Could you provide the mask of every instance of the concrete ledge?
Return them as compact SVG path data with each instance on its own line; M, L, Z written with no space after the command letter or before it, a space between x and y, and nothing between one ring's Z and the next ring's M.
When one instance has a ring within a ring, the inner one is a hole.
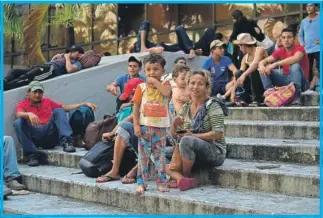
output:
M8 196L8 200L4 201L4 214L26 214L59 215L69 215L73 214L76 215L87 214L92 215L96 214L123 215L129 214L130 212L111 207L107 207L106 205L92 203L63 197L31 192L27 195Z
M260 121L238 120L225 120L225 137L243 137L258 138L281 139L291 139L296 140L300 139L307 140L319 140L319 122L301 121Z
M274 164L271 162L249 162L238 160L226 159L223 165L217 168L210 174L212 184L228 188L237 188L248 189L273 193L279 193L288 195L312 197L319 197L319 166L312 166L278 163ZM258 169L257 167L273 166L273 165L279 166L277 168L269 169Z
M229 109L230 115L225 119L236 120L261 120L284 121L319 121L319 113L320 107L283 107L279 108L259 107L243 107L237 108L233 107Z
M136 184L126 185L122 185L120 181L116 181L103 184L96 184L94 180L78 174L71 174L78 171L77 169L47 166L32 168L23 165L19 166L23 175L23 180L28 189L34 191L61 196L73 198L86 201L98 203L120 208L123 210L130 210L141 213L174 214L319 214L319 198L314 198L294 197L250 191L246 191L218 188L211 186L206 186L183 192L173 188L169 193L161 193L156 190L156 186L153 182L149 183L149 187L146 193L141 196L135 194Z
M316 140L289 140L275 139L241 138L234 138L226 137L227 149L227 157L232 158L250 160L257 160L274 161L295 163L310 164L319 164L319 153L320 155L319 146L320 141Z

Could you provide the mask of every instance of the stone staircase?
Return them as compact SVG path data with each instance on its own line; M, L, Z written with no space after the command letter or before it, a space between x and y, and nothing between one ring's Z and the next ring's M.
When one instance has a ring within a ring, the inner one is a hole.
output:
M32 193L27 196L13 196L3 204L6 213L49 214L121 214L136 213L159 214L319 214L319 186L320 182L319 173L319 107L315 107L253 108L231 108L231 114L225 121L225 132L228 151L226 160L222 166L208 171L203 170L195 173L201 184L198 188L182 192L174 188L168 193L159 193L153 181L144 195L140 196L135 194L136 184L124 185L117 181L101 184L96 184L95 179L79 174L78 161L87 152L79 148L76 153L68 154L57 148L48 152L50 165L32 168L21 164L20 169L23 175L23 182ZM75 204L80 209L70 210Z

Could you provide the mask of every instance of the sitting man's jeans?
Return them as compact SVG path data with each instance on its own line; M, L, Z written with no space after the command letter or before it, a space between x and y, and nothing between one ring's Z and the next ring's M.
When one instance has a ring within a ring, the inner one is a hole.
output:
M295 86L296 90L296 97L300 97L301 92L306 90L308 87L308 83L300 66L298 63L297 63L290 65L290 71L289 75L284 75L283 72L282 68L280 69L273 69L270 74L269 76L265 76L261 75L261 79L265 90L266 90L275 86L279 87L288 85L289 83L293 82Z
M4 136L4 177L6 182L13 180L19 177L21 177L21 175L19 171L18 166L16 154L16 149L15 145L14 140L11 136Z
M59 108L53 111L52 118L47 124L38 126L33 126L27 122L27 120L20 118L16 119L14 123L14 128L18 139L21 144L24 151L28 153L33 153L38 151L37 147L41 147L45 149L53 148L60 143L64 142L66 139L73 143L72 131L67 118L66 112L63 109Z

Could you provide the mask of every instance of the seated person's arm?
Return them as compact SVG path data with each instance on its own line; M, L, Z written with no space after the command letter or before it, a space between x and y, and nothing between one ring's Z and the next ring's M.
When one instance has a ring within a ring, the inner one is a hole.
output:
M234 74L235 76L235 74L238 70L234 64L232 62L228 67L231 72L233 73L233 78L232 76L233 79L232 80L236 79L235 78Z
M53 56L51 60L54 60L59 58L63 58L64 57L64 53L60 53L62 54L57 54Z
M246 55L244 55L242 60L241 61L241 65L240 70L244 72L245 72L247 68L246 61Z
M64 55L64 56L66 60L66 70L68 73L72 73L77 71L81 69L78 67L78 66L71 63L70 54L71 53L68 53Z
M258 65L258 68L265 67L265 65L272 63L276 60L273 56L268 56L268 57L260 61Z
M97 106L95 104L86 102L83 102L83 103L68 105L62 105L62 109L66 111L67 112L74 109L80 108L82 106L86 106L92 109L92 110L96 110L97 108Z
M292 57L287 58L283 60L281 60L277 62L276 63L277 66L289 65L293 64L298 63L301 61L304 56L305 55L301 52L300 51L296 52Z
M247 76L256 71L258 67L259 63L260 62L262 57L266 56L267 54L265 50L266 49L260 48L255 52L254 59L247 70L244 73L245 76Z
M117 130L119 126L119 124L117 124L113 130L111 132L103 133L102 138L102 140L109 139L110 139L115 135ZM133 118L133 115L132 114L130 115L123 120L123 121L128 122L132 122Z
M106 90L107 92L111 92L111 94L116 96L117 95L117 91L118 83L116 82L114 82L109 85L107 85Z
M30 121L31 125L36 125L40 124L40 120L39 120L38 116L31 112L26 112L24 108L21 103L18 103L16 107L16 113L15 111L16 117L16 118L20 118Z

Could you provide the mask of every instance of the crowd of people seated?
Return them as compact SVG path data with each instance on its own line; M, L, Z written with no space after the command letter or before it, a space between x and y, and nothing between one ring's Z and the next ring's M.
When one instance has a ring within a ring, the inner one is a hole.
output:
M133 47L135 52L150 51L149 55L142 61L133 56L128 59L127 73L118 76L113 83L107 85L106 91L117 98L116 114L126 108L131 108L131 113L116 125L113 131L102 133L102 140L114 140L113 166L110 171L96 179L97 184L121 179L119 171L125 148L131 147L137 155L138 163L122 179L123 184L138 183L136 194L143 194L148 186L148 163L151 158L155 166L157 189L162 192L167 192L171 188L178 188L182 191L197 187L197 181L192 176L192 168L197 167L214 167L224 163L226 155L226 147L224 135L224 117L228 115L227 101L238 106L264 106L264 92L275 86L280 87L293 83L296 95L290 105L300 105L301 93L309 89L314 90L319 82L319 76L313 74L314 60L319 71L319 18L316 4L307 4L308 17L303 20L299 32L300 45L295 43L296 32L288 27L281 30L280 36L273 43L263 42L268 38L254 22L245 18L241 11L237 10L231 14L234 21L233 32L229 40L235 47L230 55L221 33L217 33L215 28L209 28L197 43L189 39L183 27L175 28L179 44L151 43L147 39L151 24L145 20L139 28L138 39ZM18 103L15 110L16 118L13 124L16 135L22 147L27 164L34 167L47 162L47 156L43 149L51 149L60 144L65 152L76 152L75 147L80 146L76 138L81 133L74 128L74 115L67 119L66 112L82 108L84 113L90 114L99 108L94 104L87 102L70 105L65 105L43 96L46 88L36 79L27 85L27 97ZM83 66L78 60L84 52L81 47L73 46L67 53L54 56L52 60L40 66L25 70L13 69L5 79L5 87L16 79L20 80L36 71L45 71L50 74L60 75L81 70ZM20 175L17 165L13 139L7 135L4 140L5 150L5 168L6 196L12 192L8 189L19 190L26 188L20 183ZM161 54L164 51L182 51L192 58L198 55L208 56L200 69L190 69L184 56L173 61L174 65L173 72L165 72L166 61ZM247 94L243 96L237 92L242 90ZM179 165L174 166L177 160Z

